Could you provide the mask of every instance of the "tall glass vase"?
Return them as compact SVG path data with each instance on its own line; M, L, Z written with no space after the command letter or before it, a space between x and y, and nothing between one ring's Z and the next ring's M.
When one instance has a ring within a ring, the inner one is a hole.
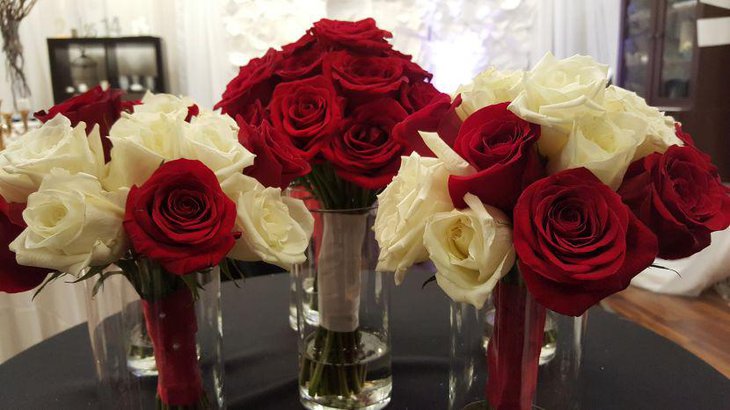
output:
M566 409L571 410L580 408L580 390L579 375L583 342L587 316L574 317L561 315L541 307L522 285L511 283L499 283L492 300L496 305L488 303L480 312L470 305L451 302L451 349L449 379L449 410L506 409Z
M173 403L180 400L196 404L176 405L175 409L225 409L223 391L222 326L220 306L220 276L217 268L195 274L197 283L203 287L198 292L198 297L195 301L189 289L181 288L159 300L145 302L126 278L121 275L113 275L107 278L97 290L95 280L87 280L87 308L89 333L95 362L100 407L106 409L149 409L172 408L173 405L163 406L160 396Z
M299 390L302 404L308 409L381 409L389 403L392 389L390 339L388 319L390 281L388 276L376 271L378 249L372 229L376 209L341 210L312 210L321 223L316 224L310 257L306 263L294 268L297 300L297 322L299 334ZM309 319L312 292L303 272L315 272L318 320L314 323Z

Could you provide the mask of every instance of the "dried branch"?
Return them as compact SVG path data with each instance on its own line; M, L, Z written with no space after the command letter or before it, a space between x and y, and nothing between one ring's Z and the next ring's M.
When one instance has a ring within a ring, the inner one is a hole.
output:
M30 12L37 0L0 0L0 31L3 41L3 51L6 55L7 76L11 84L11 88L15 107L17 108L17 99L20 97L28 97L30 92L23 69L24 65L23 48L19 36L19 27L20 23Z

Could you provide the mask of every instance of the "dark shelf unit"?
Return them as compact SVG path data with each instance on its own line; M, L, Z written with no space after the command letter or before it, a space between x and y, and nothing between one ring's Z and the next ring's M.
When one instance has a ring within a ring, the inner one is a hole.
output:
M107 81L112 88L125 88L120 78L120 74L124 77L128 77L127 86L131 81L132 76L144 77L143 73L125 72L120 72L120 65L127 63L133 64L142 62L152 69L154 74L147 76L153 78L154 86L150 88L145 86L140 90L132 90L128 86L125 95L125 99L140 99L146 90L157 93L167 92L167 83L165 67L163 62L162 43L160 37L144 36L128 37L63 38L48 38L47 41L54 99L55 104L63 101L79 91L69 93L68 88L73 86L72 70L73 54L84 54L86 49L90 49L96 52L96 58L92 58L98 65L99 81ZM140 50L145 50L144 54L152 57L147 59L139 59L132 55L131 58L120 57L120 52L128 51L132 48L136 50L138 55ZM98 84L85 84L89 88Z
M698 147L710 154L724 181L730 181L730 107L730 99L727 95L727 71L730 66L730 45L707 47L699 47L696 38L696 25L698 19L730 16L730 10L717 7L693 0L622 0L622 15L617 84L644 97L650 105L657 107L681 122L684 130L692 134Z

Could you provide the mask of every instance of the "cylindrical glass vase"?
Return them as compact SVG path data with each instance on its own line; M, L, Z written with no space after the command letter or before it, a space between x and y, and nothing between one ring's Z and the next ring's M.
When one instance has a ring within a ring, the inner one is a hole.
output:
M325 210L311 210L321 223L316 223L312 249L306 263L294 268L299 339L299 390L301 403L309 409L381 409L389 403L392 389L390 336L388 322L390 278L375 269L379 252L372 230L376 208L337 211ZM316 286L316 305L319 319L314 325L309 317L312 300L310 286ZM303 272L313 272L316 284L308 282Z
M198 291L198 298L193 300L191 292L186 288L180 288L169 296L157 301L143 301L129 281L123 275L111 275L98 287L95 280L87 280L87 308L89 333L95 362L100 408L109 409L159 409L161 404L158 394L158 368L152 338L157 341L158 345L167 346L165 353L156 352L166 360L165 368L170 384L181 386L178 391L165 391L175 400L193 393L199 395L201 404L174 407L178 409L225 409L223 390L222 327L220 304L220 279L217 267L208 271L195 274L198 284L202 286ZM199 373L201 382L190 386L191 380L197 379ZM145 320L145 316L155 316L152 320Z
M450 303L450 320L451 332L450 336L449 379L449 410L477 410L486 409L485 391L487 372L485 343L483 338L486 333L488 325L485 315L494 311L489 300L483 309L477 309L471 304L455 302Z
M501 409L566 409L571 410L580 408L580 390L579 375L587 315L577 317L565 316L541 307L524 287L517 286L501 292L503 306L517 307L498 314L491 298L482 310L476 310L472 305L451 302L451 349L449 373L449 410ZM501 344L493 339L498 326L503 326L508 332L501 332ZM499 397L504 406L489 404L489 389L493 397ZM487 347L490 342L495 344L489 361ZM535 326L542 327L542 335L537 337L538 331ZM540 342L539 352L534 345L536 340ZM490 388L485 382L492 378Z

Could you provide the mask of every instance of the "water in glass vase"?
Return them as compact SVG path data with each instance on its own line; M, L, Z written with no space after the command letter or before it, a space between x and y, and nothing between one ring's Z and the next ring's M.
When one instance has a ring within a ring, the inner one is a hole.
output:
M129 337L129 347L127 357L127 365L129 369L134 375L138 377L157 376L158 373L155 360L153 346L143 321L135 325L131 330Z
M365 330L357 330L353 332L333 332L320 327L305 339L305 349L303 354L299 382L302 404L307 408L313 410L358 408L357 409L375 410L384 408L390 400L390 393L392 388L389 346L377 335Z

